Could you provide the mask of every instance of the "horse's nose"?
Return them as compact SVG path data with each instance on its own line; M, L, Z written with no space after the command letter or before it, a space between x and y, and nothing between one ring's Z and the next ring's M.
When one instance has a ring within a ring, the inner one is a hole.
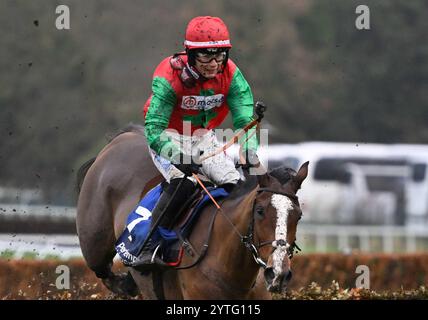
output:
M269 267L265 269L264 274L265 279L268 290L271 289L268 287L272 286L274 278L275 278L275 274L272 267Z
M269 267L265 269L264 274L266 284L268 291L276 293L282 293L286 291L287 287L288 284L292 277L292 273L290 269L278 275L275 275L273 268Z

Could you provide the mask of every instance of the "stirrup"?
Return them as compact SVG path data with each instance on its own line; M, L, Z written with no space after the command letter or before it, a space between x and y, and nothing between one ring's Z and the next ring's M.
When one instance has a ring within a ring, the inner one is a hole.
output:
M158 269L169 268L170 266L161 259L162 258L157 257L157 253L161 245L159 244L155 249L152 254L149 255L148 253L142 255L142 257L138 260L130 265L138 271L141 272L153 271L151 270Z
M150 261L151 263L155 263L155 259L157 252L159 249L161 245L162 244L158 244L155 249L153 253L152 257Z
M148 249L143 250L139 257L138 256L138 260L134 261L131 265L131 266L135 266L148 265L156 263L158 260L157 258L156 260L156 255L160 247L160 244L158 244L152 253L152 251Z

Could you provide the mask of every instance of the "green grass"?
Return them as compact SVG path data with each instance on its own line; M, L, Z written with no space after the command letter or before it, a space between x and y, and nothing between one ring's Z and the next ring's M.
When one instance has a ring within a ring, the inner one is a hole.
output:
M25 252L22 257L22 259L28 259L33 260L37 258L38 254L37 252Z
M60 256L55 254L49 254L43 257L40 257L38 252L36 251L25 251L21 258L16 257L16 252L13 250L6 249L6 250L0 252L0 259L21 259L34 260L38 259L43 260L61 260Z
M49 260L61 260L60 256L58 255L53 254L49 254L45 256L44 259Z
M15 254L16 253L12 250L10 250L6 249L6 250L0 252L0 258L3 259L10 259L14 258Z

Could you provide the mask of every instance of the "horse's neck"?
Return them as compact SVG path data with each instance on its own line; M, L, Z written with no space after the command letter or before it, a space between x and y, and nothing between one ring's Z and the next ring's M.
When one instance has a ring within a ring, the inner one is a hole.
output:
M215 257L217 269L216 271L222 274L232 286L238 285L242 288L247 287L249 288L255 280L259 267L255 264L251 254L241 241L240 236L247 236L248 227L252 218L253 203L256 193L254 189L253 191L246 195L230 201L225 201L222 206L223 211L217 219L215 227L220 232L216 232L212 243L216 248L210 252L215 252Z
M223 210L224 213L230 220L242 236L247 235L248 229L251 222L253 211L254 202L256 194L256 190L255 190L230 202L225 201L225 207ZM241 243L237 247L244 247ZM237 232L235 238L239 238Z

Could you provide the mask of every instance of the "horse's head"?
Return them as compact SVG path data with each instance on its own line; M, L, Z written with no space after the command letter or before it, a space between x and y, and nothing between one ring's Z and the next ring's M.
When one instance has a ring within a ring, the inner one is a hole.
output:
M296 241L297 224L302 215L299 202L296 194L307 175L309 161L301 166L297 172L289 168L281 167L259 177L259 187L254 204L254 234L256 258L259 254L259 264L265 268L264 275L267 288L270 292L281 292L285 290L288 282L291 278L291 268L290 261L297 246ZM257 250L257 243L260 250Z

